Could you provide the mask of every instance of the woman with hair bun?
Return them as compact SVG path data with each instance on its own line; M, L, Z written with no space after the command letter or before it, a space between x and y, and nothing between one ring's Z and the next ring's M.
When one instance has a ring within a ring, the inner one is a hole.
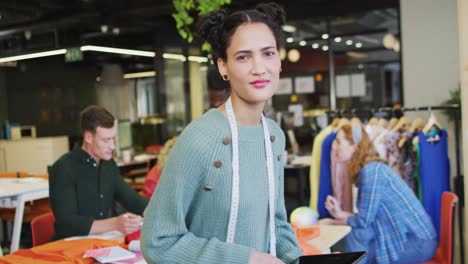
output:
M354 214L342 210L338 200L332 196L328 196L324 206L335 219L323 219L318 223L325 224L350 225L353 231L345 237L345 251L367 251L367 256L360 263L364 264L369 263L385 264L390 263L419 263L429 260L434 254L438 245L436 232L430 218L413 192L398 174L382 161L374 148L372 142L360 123L352 122L341 128L336 137L335 142L339 151L341 160L349 160L348 172L353 182L358 183L359 191L357 202L358 213Z
M302 254L293 231L288 223L284 202L283 184L285 136L275 122L264 117L262 113L265 104L273 95L278 86L281 63L278 50L281 44L281 27L285 22L285 13L277 4L260 4L254 9L228 13L222 10L208 14L199 24L201 36L210 43L214 62L223 80L230 83L230 96L224 105L209 111L186 127L175 145L167 162L156 191L149 204L142 231L142 251L147 263L295 263Z

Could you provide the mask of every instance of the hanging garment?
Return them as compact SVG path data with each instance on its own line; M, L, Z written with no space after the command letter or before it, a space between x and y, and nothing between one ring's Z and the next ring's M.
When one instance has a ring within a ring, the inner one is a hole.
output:
M406 138L405 139L405 143L402 145L401 150L400 167L401 175L403 179L408 185L413 192L418 195L417 185L415 176L415 172L417 168L418 163L416 150L412 143L412 139L417 135L417 131L416 133L408 131L404 133L402 137Z
M393 131L389 131L384 135L385 140L385 144L386 154L388 164L397 174L401 175L400 170L400 161L401 157L400 152L397 145L400 138L400 134L397 132Z
M448 157L447 132L444 130L439 130L434 136L425 135L422 131L418 134L420 150L420 168L421 188L423 200L422 202L424 207L432 219L438 235L439 234L440 226L440 213L442 194L445 191L450 191L450 165ZM438 138L438 140L433 141L434 138Z
M379 155L380 158L384 160L387 160L387 153L385 141L385 135L390 131L386 129L382 129L384 130L377 136L373 142L375 149Z
M345 156L338 153L339 150L336 148L335 144L332 144L332 152L331 156L332 166L332 188L333 196L338 200L340 204L342 209L349 212L353 212L352 184L351 178L350 178L348 170L349 160L341 160L337 157L341 157Z
M309 179L310 183L310 201L309 205L313 210L317 210L317 202L319 189L320 167L322 155L322 145L323 141L333 130L331 126L328 126L320 132L315 138L313 144L311 162Z
M328 211L325 207L325 203L327 195L332 195L331 170L331 158L332 144L336 137L337 133L332 131L323 141L322 145L322 149L320 167L320 171L319 190L318 195L317 210L321 218L331 217Z

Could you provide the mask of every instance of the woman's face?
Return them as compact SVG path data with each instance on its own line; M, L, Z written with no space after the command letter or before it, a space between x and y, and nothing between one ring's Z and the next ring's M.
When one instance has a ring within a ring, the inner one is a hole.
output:
M234 99L239 99L249 104L256 104L263 103L273 96L277 87L279 79L279 74L281 70L281 61L279 56L275 38L268 26L262 23L246 23L238 27L232 36L227 51L227 60L218 59L218 65L221 75L227 75L230 81L231 87L231 95Z
M351 143L345 136L345 134L343 131L339 131L334 142L333 143L337 150L337 159L343 161L350 160L356 150L356 145L352 144Z

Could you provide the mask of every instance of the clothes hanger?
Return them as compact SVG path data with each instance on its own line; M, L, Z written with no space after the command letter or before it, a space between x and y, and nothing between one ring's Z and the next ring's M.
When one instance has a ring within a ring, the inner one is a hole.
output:
M388 130L392 130L396 125L398 123L398 119L396 117L392 117L388 123L387 128Z
M420 131L424 128L424 121L420 118L415 118L411 123L411 125L408 131L409 132L412 134L413 134ZM398 144L398 147L401 148L403 147L407 139L405 136L401 138ZM413 143L419 143L414 141L413 139ZM414 137L414 139L417 139L417 137Z
M409 130L409 131L413 133L416 132L421 131L424 127L424 123L423 119L419 118L415 118L417 119L414 119Z
M380 118L378 122L378 126L383 127L381 128L386 128L388 124L388 121L386 119L382 118Z
M428 134L431 128L435 127L440 130L444 129L442 127L439 123L434 113L432 112L431 107L429 107L430 115L430 116L427 123L426 124L423 129L423 133L426 134Z
M392 130L393 132L397 132L401 130L405 130L406 127L410 125L411 125L411 121L408 117L403 115L398 121L396 125L394 126Z
M338 125L340 121L340 118L336 117L334 118L333 119L331 125L332 128L336 128Z
M351 124L350 123L349 119L345 118L341 118L339 121L338 125L335 128L335 132L338 132L341 128L343 126L347 124Z
M361 125L362 125L362 121L357 117L352 117L350 121L351 122L356 122Z
M378 125L378 119L375 117L373 117L369 120L368 125Z

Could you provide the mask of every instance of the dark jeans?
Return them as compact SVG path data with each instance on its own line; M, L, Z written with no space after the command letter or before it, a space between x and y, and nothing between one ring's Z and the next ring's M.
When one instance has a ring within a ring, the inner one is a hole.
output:
M412 264L426 261L431 259L437 249L438 243L436 239L430 240L423 240L409 234L407 241L404 246L404 251L399 253L399 257L398 261L393 263L397 264L412 263ZM367 228L365 229L354 229L345 237L345 251L349 252L356 251L367 251L367 256L359 264L371 264L376 263L376 246L375 233L373 228Z

